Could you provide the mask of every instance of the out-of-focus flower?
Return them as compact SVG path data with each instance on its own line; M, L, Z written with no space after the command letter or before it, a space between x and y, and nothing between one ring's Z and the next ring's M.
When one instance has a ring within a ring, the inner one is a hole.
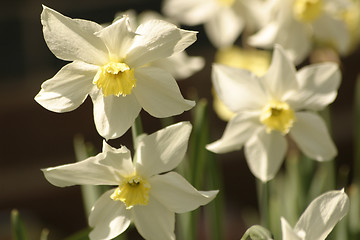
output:
M238 68L246 69L252 72L259 77L266 73L269 67L271 59L271 55L269 51L258 50L254 49L243 49L236 46L231 47L218 50L215 56L215 62L221 64ZM229 110L224 103L220 100L215 91L213 91L213 106L215 111L220 118L225 121L229 121L233 117L235 116L235 113Z
M133 162L129 151L124 145L119 149L113 148L104 141L102 153L77 163L64 165L43 170L47 180L55 186L63 187L77 184L94 185L114 185L119 186L104 193L97 201L90 212L89 223L94 228L90 234L90 239L112 239L126 230L132 221L135 225L138 231L145 239L160 240L175 239L174 231L175 219L175 213L182 213L191 211L211 201L219 191L198 191L180 175L172 171L183 159L187 148L187 144L191 130L191 123L183 122L168 127L150 135L142 137L138 143Z
M176 80L186 79L203 68L205 64L205 62L203 58L199 56L192 57L187 55L186 51L182 51L169 56L171 57L159 59L149 63L149 66L157 67L165 70L171 74ZM120 19L123 15L127 15L130 19L130 23L133 23L132 28L136 29L138 25L140 25L150 20L162 20L170 22L172 19L166 19L158 13L153 11L145 11L137 15L134 10L129 10L127 11L116 14L115 19ZM174 22L171 23L175 24Z
M347 195L343 189L339 191L330 191L325 193L314 199L306 209L299 219L294 228L293 229L285 219L286 218L281 218L282 234L282 240L324 240L332 230L337 223L348 213L349 209L349 199Z
M231 46L241 33L245 25L248 25L252 28L257 28L265 20L263 20L265 9L261 7L262 1L260 0L245 1L241 0L166 0L164 4L163 11L165 14L184 24L191 26L200 24L204 24L205 30L209 39L216 48Z
M347 53L350 53L357 48L360 42L360 1L358 0L352 0L347 8L340 13L340 18L344 19L344 20L347 25L348 29L350 33L350 45L348 49Z
M184 99L175 80L170 74L159 68L146 66L147 64L160 59L168 57L175 53L180 52L193 43L196 39L196 32L182 30L172 24L159 20L151 20L139 26L134 33L129 26L129 18L125 16L109 26L104 28L94 22L78 19L72 19L44 6L41 16L45 41L52 52L60 59L73 62L66 65L52 78L44 82L41 90L35 98L36 101L49 110L56 112L65 112L75 110L90 95L94 105L94 116L96 128L100 135L107 139L116 138L122 135L129 129L142 108L154 117L162 118L179 114L193 107L195 103Z
M337 65L333 63L325 63L307 66L297 72L293 64L287 57L285 52L280 46L276 44L271 65L265 75L258 77L249 71L217 64L213 65L212 78L215 89L220 99L230 110L237 114L229 122L221 139L211 144L207 145L207 149L216 153L224 153L240 149L245 144L245 155L250 169L255 176L264 182L274 178L282 163L287 149L287 142L285 136L289 135L296 143L300 150L309 157L319 161L331 160L338 152L329 134L324 120L313 111L322 110L336 98L341 76Z
M345 21L338 16L340 12L348 6L348 0L270 0L269 7L269 20L267 25L262 28L259 32L249 38L249 43L254 46L266 48L271 48L276 44L282 45L291 59L297 64L301 63L309 54L313 47L314 42L319 44L326 45L333 47L341 54L345 54L349 48L350 42L350 34Z

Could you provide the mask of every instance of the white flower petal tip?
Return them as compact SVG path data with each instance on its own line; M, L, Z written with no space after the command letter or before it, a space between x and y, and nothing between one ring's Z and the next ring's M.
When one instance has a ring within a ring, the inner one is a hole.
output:
M349 199L346 193L342 190L336 190L327 192L314 199L307 208L301 216L293 229L297 232L305 232L307 239L315 239L324 240L332 230L339 221L348 213L350 204Z
M169 126L154 133L146 136L140 139L137 145L136 155L137 157L136 161L137 171L144 176L151 176L170 171L177 167L184 158L192 128L191 122L181 122Z

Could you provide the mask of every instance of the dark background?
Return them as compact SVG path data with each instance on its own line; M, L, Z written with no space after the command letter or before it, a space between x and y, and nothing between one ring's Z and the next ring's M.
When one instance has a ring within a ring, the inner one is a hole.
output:
M116 12L134 9L139 12L149 9L161 11L161 0L64 0L52 1L20 0L2 1L0 7L0 50L1 56L0 73L0 240L10 239L10 229L9 222L11 209L17 208L23 216L32 235L32 239L38 239L42 227L50 230L49 240L61 239L87 226L81 200L80 187L58 188L53 186L46 181L39 169L74 162L73 139L75 134L82 134L86 141L93 143L97 152L101 151L102 139L96 132L92 115L92 104L89 98L77 110L67 113L59 114L51 112L43 108L33 100L40 88L42 82L52 77L66 62L57 59L48 49L43 39L40 18L43 4L73 18L82 18L100 23L111 22ZM224 222L226 229L226 239L239 239L246 229L241 218L249 209L256 208L255 181L248 168L241 152L236 152L219 156L224 178L224 193L226 197L226 212ZM339 165L352 166L353 120L353 93L355 81L360 67L360 53L358 51L343 59L343 81L338 98L333 105L333 132L335 141L339 149ZM187 26L183 28L199 31L198 40L186 51L191 55L205 57L206 67L186 80L178 82L183 94L188 99L195 93L200 98L207 98L211 105L211 86L210 73L215 51L208 41L201 26L191 27ZM227 123L220 121L211 109L210 116L212 130L211 134L214 140L220 137ZM161 128L160 122L142 111L142 115L145 132L151 133ZM115 146L131 144L131 136L129 132L122 137L109 143ZM176 118L176 121L190 120L190 114L186 113Z

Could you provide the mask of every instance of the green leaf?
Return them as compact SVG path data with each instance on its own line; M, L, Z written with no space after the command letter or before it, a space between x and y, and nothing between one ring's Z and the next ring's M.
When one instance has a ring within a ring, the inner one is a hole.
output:
M19 214L18 210L14 209L11 213L11 217L12 233L13 240L28 240L28 238L24 222L23 221Z

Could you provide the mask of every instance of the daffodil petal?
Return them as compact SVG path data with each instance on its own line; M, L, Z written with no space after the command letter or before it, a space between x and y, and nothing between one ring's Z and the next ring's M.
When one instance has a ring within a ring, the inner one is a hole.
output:
M128 65L134 68L144 65L161 58L168 57L175 53L183 50L194 42L196 41L196 32L183 30L170 23L160 20L149 20L137 28L136 33L137 34L131 47L126 58Z
M124 232L129 226L131 222L131 216L130 212L126 209L125 205L120 201L115 201L110 198L110 195L113 193L114 189L112 189L104 193L95 203L90 213L89 220L89 225L95 228L90 232L89 236L91 240L106 239L112 239Z
M131 46L136 35L130 28L129 18L127 16L123 16L123 17L115 22L109 26L96 33L97 36L103 40L110 53L110 57L112 61L120 61L125 58L127 52L130 47Z
M299 88L296 78L296 70L294 65L291 61L286 54L284 50L280 45L276 45L273 55L271 64L268 70L265 75L261 77L262 83L268 87L266 87L270 92L272 98L281 101L283 97L288 91Z
M143 176L150 176L169 171L175 168L183 159L187 149L187 146L192 127L189 122L182 122L169 126L143 138L139 142L135 158L136 162L136 171Z
M121 146L121 148L116 149L107 144L105 140L103 142L103 152L107 154L105 158L100 160L99 163L110 167L114 168L119 175L125 177L129 176L134 174L135 170L135 168L133 164L130 152L125 146Z
M201 70L204 67L205 63L204 58L200 57L193 57L189 56L184 52L178 52L180 53L176 53L171 56L167 58L157 60L151 63L151 66L163 69L167 71L177 80L184 79L189 77L196 72Z
M313 23L314 35L315 39L322 41L326 43L331 44L335 43L336 48L341 54L345 54L349 47L350 43L350 34L348 29L344 20L332 16L328 13L324 13Z
M291 227L288 222L287 222L285 218L281 217L281 224L282 236L282 240L305 240L305 238L300 237Z
M248 40L247 40L250 45L265 48L271 48L273 47L281 28L276 22L270 22L270 23L266 25L256 33L248 38Z
M133 91L136 96L137 100L144 110L148 112L152 116L160 118L172 116L180 114L187 110L191 109L195 104L195 102L184 99L176 82L174 78L168 73L158 68L147 67L145 68L140 68L135 70L135 77L137 80L137 84Z
M226 128L222 137L218 140L206 146L207 149L215 153L226 153L232 151L241 149L243 145L256 131L260 126L256 118L252 115L242 113L236 115L230 120Z
M139 113L141 109L141 107L133 94L128 95L124 97L122 96L117 97L112 95L106 97L99 91L90 94L94 105L94 118L96 127L98 132L102 136L106 139L113 139L121 136L131 127Z
M198 1L190 0L168 0L164 1L163 12L167 15L187 25L191 26L201 24L209 20L215 14L219 7L215 1L203 0Z
M318 197L312 201L305 211L301 216L294 228L296 232L297 231L304 231L306 234L306 239L311 239L324 240L328 235L337 223L348 213L349 209L349 198L343 190L339 191L330 191Z
M137 205L133 207L131 211L132 215L132 218L137 229L143 238L150 240L174 240L175 238L174 230L175 226L175 214L168 209L159 202L154 198L149 198L149 204L145 206Z
M41 20L43 27L44 38L48 46L55 56L60 59L69 61L80 60L91 64L102 65L107 62L107 51L106 47L100 38L96 37L94 33L102 29L100 25L94 22L78 19L72 19L61 14L43 5L43 10L41 16Z
M285 156L287 148L287 142L284 136L277 131L273 131L270 133L265 132L265 127L259 129L257 133L248 140L245 145L245 154L248 165L253 175L262 181L266 182L274 178L281 166Z
M296 120L293 125L289 133L298 146L305 155L318 161L325 161L333 159L337 154L337 149L330 136L325 123L323 119L315 113L307 112L296 112L295 115Z
M239 36L242 31L244 26L244 20L237 15L232 8L227 7L223 7L218 9L217 11L209 21L204 24L205 30L209 38L214 46L218 48L231 46Z
M303 68L297 72L297 77L300 87L300 89L289 94L286 100L295 110L299 109L300 110L305 109L317 111L324 109L328 105L334 101L337 95L337 91L339 87L341 79L341 74L337 64L333 63L322 63L318 64L314 64Z
M199 191L192 186L188 181L176 172L170 172L165 174L153 176L149 180L150 185L152 186L150 194L169 210L178 213L182 213L194 210L200 206L208 203L215 198L218 191Z
M35 100L46 109L56 112L66 112L74 110L78 107L84 102L86 98L93 88L92 79L95 75L99 67L92 65L86 64L82 62L75 61L75 62L66 65L52 78L44 82L41 87L41 91L36 95Z
M262 84L259 79L253 74L249 71L219 64L214 64L212 71L212 81L216 91L221 101L233 112L237 112L243 110L257 110L262 108L268 97L264 89Z
M120 179L116 177L115 170L113 167L108 166L100 164L100 161L106 157L106 154L102 153L82 161L75 163L62 165L60 166L47 168L42 170L46 179L52 184L59 187L63 187L75 185L115 185L119 183Z

